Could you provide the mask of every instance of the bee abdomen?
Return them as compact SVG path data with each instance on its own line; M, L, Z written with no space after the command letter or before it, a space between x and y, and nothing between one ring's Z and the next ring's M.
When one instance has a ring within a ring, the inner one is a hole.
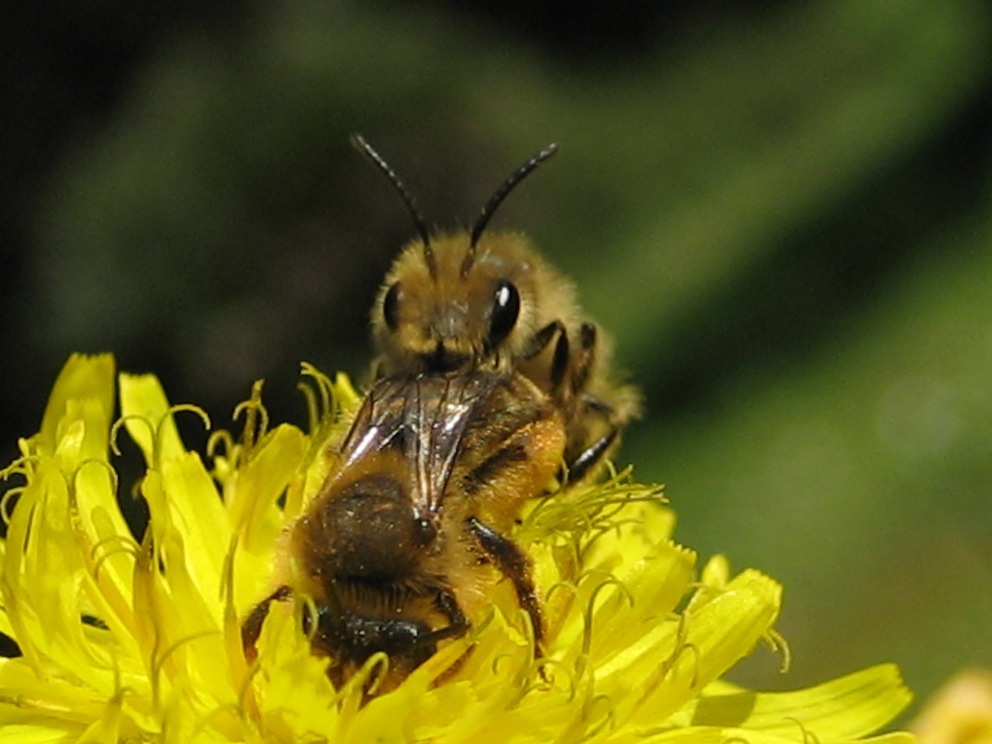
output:
M436 538L436 530L431 523L415 514L410 496L401 482L389 474L371 473L362 476L322 504L319 509L303 518L298 525L305 543L321 550L308 551L310 572L326 581L353 580L368 582L388 582L400 579L416 568L418 555Z
M313 637L313 645L344 662L362 663L375 652L383 652L391 656L402 654L416 667L437 650L432 628L425 622L415 619L392 617L367 617L355 614L336 612L327 607L321 607L317 617L317 625Z

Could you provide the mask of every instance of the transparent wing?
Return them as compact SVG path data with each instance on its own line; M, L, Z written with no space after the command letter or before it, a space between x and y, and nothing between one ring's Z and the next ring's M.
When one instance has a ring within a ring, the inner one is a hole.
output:
M389 448L399 448L409 468L410 492L418 511L430 513L438 510L453 470L466 443L466 433L500 377L487 372L473 372L456 375L422 375L414 377L386 378L374 383L341 446L342 461L345 468L366 457Z
M338 448L342 464L342 469L346 469L362 459L391 446L403 437L404 396L406 395L406 387L400 379L385 379L377 382L369 391L347 433Z
M497 378L491 374L475 372L451 377L434 376L421 378L421 383L415 393L409 397L407 421L413 434L408 454L415 471L419 506L429 512L435 512L439 509L454 467L467 443L467 433L471 424L476 421Z

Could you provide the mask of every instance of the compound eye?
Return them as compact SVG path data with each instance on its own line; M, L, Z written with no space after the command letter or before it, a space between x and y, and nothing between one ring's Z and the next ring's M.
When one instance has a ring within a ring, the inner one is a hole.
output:
M399 282L395 282L387 291L383 302L383 318L388 328L394 333L397 329L399 324L399 308L402 292Z
M490 348L495 348L506 338L513 329L519 316L520 306L520 298L516 287L508 280L500 279L497 284L490 318L489 341Z

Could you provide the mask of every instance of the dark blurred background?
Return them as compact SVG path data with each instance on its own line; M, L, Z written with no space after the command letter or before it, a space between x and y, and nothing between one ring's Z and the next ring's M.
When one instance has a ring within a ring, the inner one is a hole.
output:
M0 294L0 457L14 458L17 437L36 431L49 386L71 351L114 351L123 370L157 372L175 402L198 402L223 426L256 377L266 377L266 400L276 420L304 421L304 403L295 388L300 360L361 375L368 364L367 315L378 282L413 226L395 194L348 144L349 132L362 131L403 176L433 225L467 225L498 183L536 149L557 140L561 153L510 196L494 223L524 230L579 284L585 308L615 335L618 358L647 394L646 416L629 434L623 455L642 480L664 482L679 516L678 539L705 555L725 551L735 567L756 566L785 582L786 600L780 625L796 658L786 677L766 651L737 672L737 680L769 688L793 688L881 661L896 661L921 696L961 667L992 662L992 76L992 16L978 0L799 0L792 2L372 2L40 2L8 15L0 29Z

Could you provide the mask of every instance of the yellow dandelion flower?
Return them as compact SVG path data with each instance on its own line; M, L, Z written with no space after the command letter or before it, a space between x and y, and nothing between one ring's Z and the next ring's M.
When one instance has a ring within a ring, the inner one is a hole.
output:
M958 673L946 683L925 704L922 711L913 723L912 728L922 744L992 744L992 671L985 669L969 669Z
M22 655L0 660L0 728L4 742L695 742L826 743L862 740L890 721L910 700L894 666L879 666L803 691L764 694L737 688L721 676L761 641L779 645L773 628L781 602L781 586L755 570L733 575L719 556L698 570L694 553L671 542L672 517L655 489L634 485L623 474L597 486L575 488L533 504L514 537L531 554L547 620L545 656L534 661L526 614L519 610L511 586L499 585L488 614L464 637L444 645L393 691L369 699L364 692L383 660L372 658L360 675L336 691L325 673L326 660L313 656L291 603L276 603L263 624L254 662L245 661L240 623L268 589L280 536L317 490L327 468L321 453L357 406L357 396L342 377L333 383L307 367L312 416L309 434L289 425L269 426L257 390L239 412L247 421L241 440L214 433L207 462L183 447L173 416L192 407L171 407L154 376L119 376L120 421L114 424L114 364L110 356L72 357L56 382L38 434L20 442L22 456L3 473L21 478L1 504L8 531L0 546L0 630L17 642ZM111 455L124 432L139 446L147 466L139 488L151 516L144 536L133 537L118 508ZM913 742L909 734L893 733L873 739L898 744Z

